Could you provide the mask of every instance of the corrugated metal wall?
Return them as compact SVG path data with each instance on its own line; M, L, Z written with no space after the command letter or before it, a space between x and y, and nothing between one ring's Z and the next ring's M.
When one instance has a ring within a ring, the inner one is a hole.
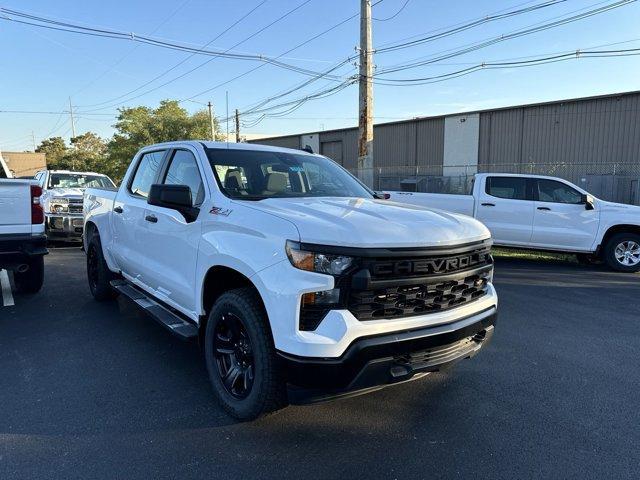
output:
M490 166L494 170L496 164L543 165L582 165L585 174L590 172L599 173L597 165L610 164L638 164L640 160L640 94L615 97L580 100L481 113L479 152L479 166Z
M276 137L270 138L266 138L257 140L253 140L249 143L257 143L272 146L277 146L286 148L300 149L300 135L291 135L289 136Z

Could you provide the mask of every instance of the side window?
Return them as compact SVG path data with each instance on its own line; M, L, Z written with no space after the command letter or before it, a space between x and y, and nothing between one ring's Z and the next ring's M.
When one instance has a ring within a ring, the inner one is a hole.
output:
M564 183L552 180L545 180L541 179L537 181L538 196L538 200L542 202L547 202L571 204L582 204L582 196L580 192L569 186Z
M36 178L40 187L43 189L45 188L45 182L47 177L47 173L45 172L40 172L37 176Z
M155 182L162 163L163 158L166 150L156 151L143 154L139 161L132 181L131 181L129 189L132 194L146 198L149 193L151 185Z
M191 152L184 150L176 150L174 154L167 172L163 183L167 184L182 185L186 185L190 187L191 191L193 205L198 205L202 203L204 199L204 186L198 168L196 160Z
M487 177L485 190L487 194L495 197L507 199L527 200L527 182L525 178L517 177Z

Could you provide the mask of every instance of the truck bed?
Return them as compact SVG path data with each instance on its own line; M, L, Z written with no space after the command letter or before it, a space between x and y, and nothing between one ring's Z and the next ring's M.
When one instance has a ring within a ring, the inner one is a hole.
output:
M458 213L470 216L474 216L474 207L475 203L473 195L444 194L409 192L405 192L389 191L390 200L402 203L438 209L451 212Z

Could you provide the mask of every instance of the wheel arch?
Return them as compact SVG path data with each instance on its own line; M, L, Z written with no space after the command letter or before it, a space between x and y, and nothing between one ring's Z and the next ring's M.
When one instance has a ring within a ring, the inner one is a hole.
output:
M273 334L264 300L260 291L256 284L247 276L234 268L222 265L216 265L210 267L205 274L201 294L201 310L203 313L200 318L199 327L199 335L201 343L204 339L209 312L217 299L226 292L240 288L251 288L256 293L268 323L267 327L271 335Z
M83 243L85 251L86 251L90 242L94 235L99 235L99 231L97 225L92 221L87 221L84 226L83 233Z
M640 235L640 225L626 224L617 224L619 225L614 225L608 228L604 234L602 240L600 244L600 249L605 248L610 238L615 235L621 233L632 233Z

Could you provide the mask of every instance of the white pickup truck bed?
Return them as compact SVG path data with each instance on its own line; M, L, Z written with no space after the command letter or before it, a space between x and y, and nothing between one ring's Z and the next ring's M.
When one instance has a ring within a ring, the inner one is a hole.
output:
M407 192L384 192L390 195L390 200L402 203L429 207L451 212L458 213L474 217L474 197L470 195L439 194L431 193Z

